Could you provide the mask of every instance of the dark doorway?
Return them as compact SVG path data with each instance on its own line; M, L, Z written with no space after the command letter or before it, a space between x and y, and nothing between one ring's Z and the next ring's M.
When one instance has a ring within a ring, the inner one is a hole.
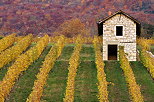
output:
M108 60L117 60L117 45L108 45Z

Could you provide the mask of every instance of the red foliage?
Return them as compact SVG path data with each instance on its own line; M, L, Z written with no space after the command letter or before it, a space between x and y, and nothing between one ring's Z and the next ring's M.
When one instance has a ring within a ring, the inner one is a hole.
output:
M118 10L121 9L135 18L142 22L152 24L154 25L154 19L153 21L154 16L153 11L153 5L152 1L142 0L130 0L132 1L124 0L94 0L64 0L52 0L52 3L51 0L1 0L0 13L0 20L1 18L0 26L1 24L0 29L1 33L7 32L6 29L10 31L18 31L18 32L27 34L28 33L32 33L36 34L41 33L50 33L54 32L56 28L60 26L65 20L69 20L73 18L78 18L83 22L84 22L87 28L91 28L96 29L96 20L101 19Z

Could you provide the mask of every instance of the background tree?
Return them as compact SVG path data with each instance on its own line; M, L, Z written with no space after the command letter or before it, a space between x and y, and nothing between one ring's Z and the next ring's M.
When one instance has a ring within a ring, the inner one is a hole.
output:
M79 34L85 36L89 35L89 30L87 29L86 28L84 24L84 23L81 22L80 19L77 18L75 19L68 20L61 24L54 33L54 35L63 35L67 37L73 37L79 35Z

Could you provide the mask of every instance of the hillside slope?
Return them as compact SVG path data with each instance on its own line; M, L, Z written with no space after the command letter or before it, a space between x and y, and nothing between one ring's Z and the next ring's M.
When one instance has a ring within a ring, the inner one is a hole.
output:
M99 0L1 0L0 3L0 28L1 32L0 33L13 32L18 32L22 34L33 33L35 34L48 33L51 35L61 23L67 20L74 18L79 18L84 22L87 27L88 28L92 29L90 33L97 33L96 22L97 21L107 16L109 12L113 13L116 11L121 9L143 23L154 25L154 1L152 0Z

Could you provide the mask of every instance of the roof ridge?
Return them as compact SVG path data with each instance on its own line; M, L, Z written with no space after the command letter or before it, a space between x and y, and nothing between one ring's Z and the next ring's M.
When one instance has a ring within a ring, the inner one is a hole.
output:
M98 21L97 23L103 23L117 14L121 13L122 14L124 15L135 22L136 23L140 24L140 22L128 14L121 10L119 10L117 11L111 15L106 17L103 19Z

